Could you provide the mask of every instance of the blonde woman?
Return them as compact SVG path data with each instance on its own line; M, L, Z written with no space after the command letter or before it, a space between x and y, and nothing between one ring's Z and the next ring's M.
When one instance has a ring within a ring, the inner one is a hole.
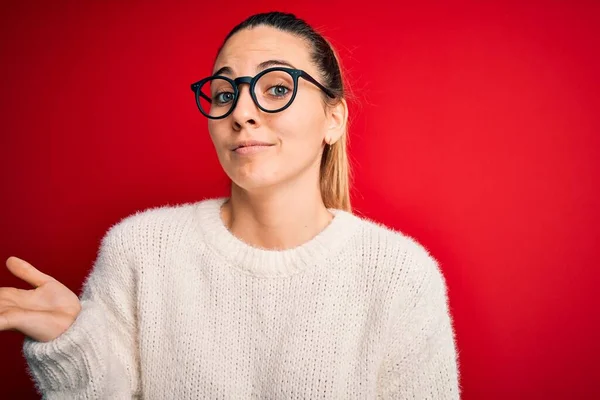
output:
M191 85L200 114L207 118L209 131L220 163L231 180L231 196L149 209L130 215L111 227L103 238L96 261L79 297L59 282L15 256L6 260L10 272L34 286L35 290L0 288L0 330L15 329L26 335L23 350L35 385L46 399L197 399L201 398L328 399L459 399L458 359L445 281L435 259L413 238L352 214L349 197L349 168L346 150L348 112L342 74L334 51L328 41L295 15L273 12L252 16L231 30L219 51L211 75Z

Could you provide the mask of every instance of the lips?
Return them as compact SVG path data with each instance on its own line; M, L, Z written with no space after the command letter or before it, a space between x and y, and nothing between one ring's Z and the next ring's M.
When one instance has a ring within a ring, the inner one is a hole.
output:
M272 143L254 140L249 140L247 141L242 141L237 143L232 146L231 150L234 151L240 148L258 146L271 146L274 144Z

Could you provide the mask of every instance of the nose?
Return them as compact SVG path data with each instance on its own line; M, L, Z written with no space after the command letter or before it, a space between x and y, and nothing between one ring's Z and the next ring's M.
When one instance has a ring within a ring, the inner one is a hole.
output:
M245 126L249 126L254 127L259 125L259 110L253 100L250 93L250 89L248 84L240 84L239 89L237 103L232 113L232 119L234 128L238 130Z

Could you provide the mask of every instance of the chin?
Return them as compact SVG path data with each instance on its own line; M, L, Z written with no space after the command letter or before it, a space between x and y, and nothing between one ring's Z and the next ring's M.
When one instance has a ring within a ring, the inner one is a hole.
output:
M265 176L261 174L242 174L238 173L231 176L230 174L230 178L234 184L243 189L247 191L252 191L273 186L280 182L272 177Z

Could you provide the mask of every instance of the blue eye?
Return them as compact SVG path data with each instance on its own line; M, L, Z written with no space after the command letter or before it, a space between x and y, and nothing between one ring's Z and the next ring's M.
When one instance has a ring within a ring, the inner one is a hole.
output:
M268 90L268 93L276 97L282 97L286 95L290 90L286 87L281 85L277 85L272 87Z
M222 93L217 93L213 100L219 105L223 105L233 101L234 97L234 93L230 92L220 92Z

